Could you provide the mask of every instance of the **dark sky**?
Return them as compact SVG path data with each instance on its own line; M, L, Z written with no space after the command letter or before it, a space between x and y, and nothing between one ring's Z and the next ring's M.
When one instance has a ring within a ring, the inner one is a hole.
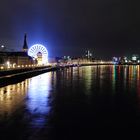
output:
M96 57L105 58L110 58L115 55L115 56L128 55L135 53L140 54L140 2L137 0L78 0L0 0L0 45L4 45L8 48L15 48L19 50L22 48L23 42L23 37L25 32L27 33L28 41L28 45L30 46L36 43L40 43L46 46L49 52L50 56L73 55L82 55L86 49L91 49Z

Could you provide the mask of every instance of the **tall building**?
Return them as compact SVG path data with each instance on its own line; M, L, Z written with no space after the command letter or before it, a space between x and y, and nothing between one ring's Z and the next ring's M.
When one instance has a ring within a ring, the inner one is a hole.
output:
M7 63L10 65L8 66L12 68L13 66L24 65L31 65L37 63L31 58L33 57L28 56L27 51L28 51L28 47L26 38L27 38L25 33L24 38L24 43L22 49L22 51L15 51L17 52L11 51L13 52L5 51L0 51L0 66L1 66L7 67Z
M27 52L28 50L27 39L27 35L25 33L24 38L23 50L22 48L23 52Z

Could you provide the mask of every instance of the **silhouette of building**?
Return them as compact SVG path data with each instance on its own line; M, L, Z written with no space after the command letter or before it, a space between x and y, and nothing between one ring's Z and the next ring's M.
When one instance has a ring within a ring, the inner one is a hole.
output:
M25 33L24 38L23 51L24 52L26 52L26 54L28 50L27 39L27 35Z
M28 53L28 47L26 37L27 39L27 35L25 33L24 37L24 41L23 48L22 47L21 51L15 52L9 52L7 51L3 52L5 51L0 52L0 65L6 66L5 65L8 63L6 62L10 63L11 68L14 64L14 66L17 65L28 65L35 64L34 59L33 61L32 57L28 56L27 51Z

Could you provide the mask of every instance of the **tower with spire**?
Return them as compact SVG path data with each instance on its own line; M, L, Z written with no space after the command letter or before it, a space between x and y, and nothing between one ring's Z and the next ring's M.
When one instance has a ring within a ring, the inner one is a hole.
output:
M27 36L25 32L24 39L23 50L22 48L23 52L27 52L28 50L27 40Z

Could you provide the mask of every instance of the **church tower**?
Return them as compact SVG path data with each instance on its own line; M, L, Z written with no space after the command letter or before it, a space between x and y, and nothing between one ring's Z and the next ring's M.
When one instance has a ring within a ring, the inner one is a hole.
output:
M23 49L23 52L27 52L28 50L27 39L27 35L25 33L24 38L24 43L22 51Z

